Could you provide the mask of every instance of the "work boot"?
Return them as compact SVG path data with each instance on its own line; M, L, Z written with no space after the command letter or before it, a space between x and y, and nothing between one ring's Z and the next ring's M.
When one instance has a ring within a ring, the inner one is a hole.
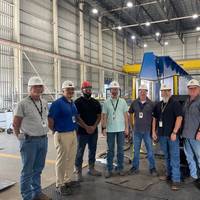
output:
M60 195L65 196L72 195L72 191L70 187L68 185L67 188L64 184L64 186L57 187L56 190Z
M178 182L172 182L171 186L171 190L176 191L178 191L180 188L180 183Z
M78 188L80 187L80 182L78 181L71 181L67 183L65 183L65 187Z
M33 200L52 200L52 198L51 198L46 195L47 194L41 193L35 197L34 198Z
M93 167L91 168L89 168L88 174L92 176L100 176L103 174L97 170Z
M150 173L153 177L157 177L158 176L158 172L157 171L155 168L151 168L153 169L150 169Z
M78 182L82 182L83 180L82 174L82 170L81 169L77 169L76 172L76 178Z
M106 170L104 175L106 179L107 178L110 178L112 176L112 172L108 170Z
M159 176L159 179L162 181L171 181L171 177L167 175L162 175L164 176Z
M128 171L128 175L134 175L139 173L139 170L134 167L133 167Z

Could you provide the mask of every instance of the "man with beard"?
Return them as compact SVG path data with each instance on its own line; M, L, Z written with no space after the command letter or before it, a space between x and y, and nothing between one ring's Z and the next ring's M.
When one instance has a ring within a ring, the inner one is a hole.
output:
M105 137L107 134L107 143L108 147L107 158L107 169L105 174L105 178L108 178L112 176L113 164L114 153L115 141L117 141L117 171L120 176L124 176L125 174L123 170L124 166L124 139L126 134L127 136L129 132L128 123L128 108L127 104L125 100L119 97L119 91L120 87L118 82L116 81L112 81L109 86L111 93L111 97L104 102L102 114L102 133Z
M101 176L101 172L97 171L95 168L95 159L97 146L98 134L98 125L101 119L101 106L99 102L93 98L91 97L92 93L92 85L89 81L84 81L81 88L82 90L83 96L82 96L75 101L75 104L79 113L79 125L77 133L77 137L78 141L77 151L75 163L76 171L78 180L82 182L82 167L83 157L86 145L87 143L88 145L89 153L88 157L89 156L88 160L89 168L88 174L94 176Z
M179 141L179 137L178 132L181 126L182 120L182 110L181 106L179 102L174 100L171 97L171 88L164 84L161 87L161 95L163 99L163 100L158 103L155 107L153 115L152 130L152 135L154 140L158 139L162 150L164 154L166 165L166 176L163 176L159 178L162 180L170 180L172 181L171 188L173 190L177 190L179 189L180 179L180 156Z

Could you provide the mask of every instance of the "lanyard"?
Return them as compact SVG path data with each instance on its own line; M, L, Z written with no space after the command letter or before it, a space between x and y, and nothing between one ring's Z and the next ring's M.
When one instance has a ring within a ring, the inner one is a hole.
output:
M165 110L168 104L168 102L164 105L163 101L161 107L161 112L162 114Z
M114 107L114 104L112 100L111 101L112 107L113 105L114 112L116 112L119 100L119 99L118 97L116 105Z
M43 107L42 107L42 102L41 99L38 100L40 101L40 107L42 108L39 110L38 106L36 105L35 101L32 98L31 95L30 98L36 108L41 118L41 119L44 119L42 118L42 113L43 113ZM41 111L40 110L41 110Z

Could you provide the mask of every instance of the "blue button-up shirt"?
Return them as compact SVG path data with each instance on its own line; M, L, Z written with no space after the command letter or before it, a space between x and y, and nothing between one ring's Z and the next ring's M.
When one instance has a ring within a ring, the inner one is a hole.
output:
M53 119L54 121L54 131L61 132L67 132L74 131L77 127L77 125L75 119L77 117L78 113L77 109L74 103L73 102L69 102L64 96L60 98L53 102L50 108L48 117Z

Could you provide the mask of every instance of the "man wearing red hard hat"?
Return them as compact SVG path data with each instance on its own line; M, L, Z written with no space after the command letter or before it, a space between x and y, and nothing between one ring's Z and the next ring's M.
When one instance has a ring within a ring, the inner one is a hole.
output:
M84 81L82 84L81 88L83 95L84 96L79 97L75 102L75 104L80 115L78 131L77 132L77 136L78 144L76 158L75 164L77 175L78 180L81 181L82 179L82 165L84 152L86 145L87 144L88 144L89 152L88 159L89 169L88 174L94 176L101 176L101 173L94 168L95 164L95 160L97 144L98 134L98 129L97 127L101 119L101 106L99 102L93 98L91 97L92 93L92 84L88 81Z

